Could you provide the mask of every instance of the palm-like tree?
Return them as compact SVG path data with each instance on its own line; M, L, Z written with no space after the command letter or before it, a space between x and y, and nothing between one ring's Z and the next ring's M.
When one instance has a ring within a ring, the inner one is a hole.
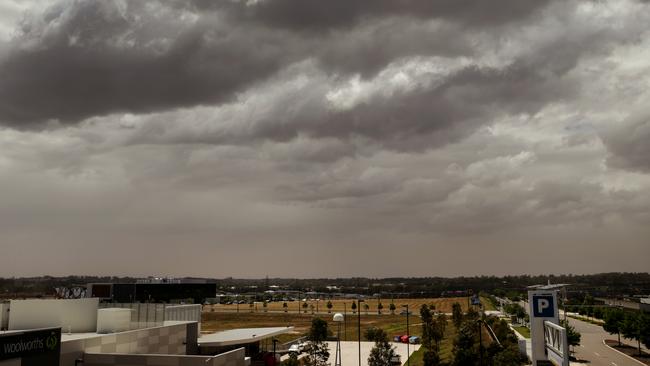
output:
M328 309L328 313L331 313L331 308L332 310L333 305L331 301L328 301L326 305L326 306Z

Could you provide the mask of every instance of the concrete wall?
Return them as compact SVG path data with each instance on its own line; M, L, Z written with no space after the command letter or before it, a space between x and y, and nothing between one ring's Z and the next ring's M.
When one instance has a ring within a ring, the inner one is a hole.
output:
M0 330L4 330L8 329L9 309L9 302L0 302Z
M60 366L75 366L75 359L82 358L84 353L112 353L145 354L161 354L186 355L186 343L189 348L191 342L188 338L188 333L196 333L196 323L183 323L174 325L157 327L104 335L99 334L81 339L63 340L61 346L61 361Z
M36 329L50 327L62 327L62 333L72 332L76 333L85 332L95 332L97 323L98 298L86 298L84 299L75 299L57 300L49 299L11 300L10 305L9 330Z
M155 303L100 303L99 308L120 308L131 309L131 320L130 329L136 329L153 327L157 326L161 326L164 324L165 316L165 304Z
M198 326L197 332L197 336L200 335L200 329L202 308L202 304L192 304L190 305L166 305L164 312L164 316L165 322L174 321L193 321L197 322Z
M245 366L245 353L243 347L226 353L214 356L197 356L175 355L159 355L145 354L141 355L125 354L113 354L87 353L84 357L84 366L136 366L140 365L145 366Z
M132 309L110 308L99 309L97 313L97 333L111 333L122 332L130 330L131 316Z

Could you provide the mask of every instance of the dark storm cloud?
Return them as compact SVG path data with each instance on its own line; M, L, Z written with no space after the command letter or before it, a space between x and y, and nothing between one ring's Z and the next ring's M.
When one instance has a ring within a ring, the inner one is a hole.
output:
M418 0L333 0L329 1L311 0L280 0L236 1L224 0L218 1L201 0L193 2L200 9L224 9L236 18L292 29L315 30L324 30L339 27L353 26L360 21L373 17L402 15L424 19L443 19L458 22L470 27L492 26L519 20L523 20L548 4L550 0L504 0L496 2L489 2L478 0L444 0L440 1Z
M650 113L646 111L636 114L632 116L621 124L612 128L602 136L604 142L608 149L610 155L607 160L608 164L614 167L635 171L650 173Z
M13 125L58 118L63 123L77 121L86 117L119 111L142 112L205 103L218 103L230 99L234 92L246 85L277 70L289 56L288 50L266 45L279 39L272 32L240 27L227 26L215 18L209 25L206 19L187 24L173 20L174 12L158 18L148 15L144 5L132 1L123 13L111 2L75 2L73 6L55 8L45 14L42 25L35 21L23 25L24 34L13 41L15 46L0 63L0 120Z
M262 115L243 133L238 129L223 131L213 135L207 134L201 136L202 142L212 143L243 142L257 140L288 141L302 135L314 138L328 138L332 137L350 140L360 136L369 139L383 147L400 151L417 150L438 147L457 140L473 132L476 128L490 122L494 117L510 114L535 114L544 106L553 101L560 101L573 95L576 91L571 81L544 70L536 64L532 65L517 63L503 69L469 66L450 75L441 82L422 85L410 90L376 95L348 109L332 110L321 101L326 98L302 96L310 102L297 105L293 99L287 99ZM182 137L174 141L184 142Z
M462 25L482 26L499 24L524 17L544 6L547 1L507 1L498 7L477 1L448 1L440 2L348 1L326 2L273 0L246 5L242 2L219 2L210 4L211 10L192 8L183 3L127 2L124 8L117 2L68 1L59 3L41 14L26 18L4 55L0 54L0 123L15 126L26 126L52 119L64 123L74 123L88 117L118 112L144 113L205 104L220 104L232 100L236 94L267 78L292 63L314 58L327 70L337 73L359 73L366 77L372 76L395 59L416 55L470 55L472 42L462 31ZM317 34L290 31L308 24L330 28L330 32ZM449 21L433 24L430 19L443 19Z

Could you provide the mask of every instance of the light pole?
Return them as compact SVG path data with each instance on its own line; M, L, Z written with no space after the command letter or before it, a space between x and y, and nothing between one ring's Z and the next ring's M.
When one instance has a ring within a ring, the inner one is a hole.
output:
M345 302L343 303L344 307L344 340L347 341L347 317L346 304Z
M358 314L358 356L359 366L361 366L361 328L360 324L361 320L361 313L360 308L361 310L361 303L365 301L358 298L357 302L357 306L359 310L357 314Z
M277 362L276 349L276 344L278 341L278 340L274 338L272 339L273 347L273 351L274 363Z
M479 328L478 332L479 334L479 365L482 366L483 364L483 354L482 335L482 329L481 324L482 320L478 318L477 323Z
M410 349L409 344L410 340L409 325L409 304L405 304L401 306L406 308L406 321L407 349L407 365L410 366Z
M336 347L335 362L334 366L341 366L341 359L340 338L340 334L341 322L345 321L344 315L340 313L336 313L333 317L333 321L337 323L337 336Z

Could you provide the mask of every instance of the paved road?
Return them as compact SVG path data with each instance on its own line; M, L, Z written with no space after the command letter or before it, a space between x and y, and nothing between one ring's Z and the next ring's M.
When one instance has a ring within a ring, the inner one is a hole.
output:
M577 331L581 333L581 345L575 348L575 354L580 363L592 366L634 366L643 365L639 362L636 362L604 345L603 342L604 339L614 339L615 337L605 332L601 327L582 321L574 319L569 319L569 324L573 326Z

